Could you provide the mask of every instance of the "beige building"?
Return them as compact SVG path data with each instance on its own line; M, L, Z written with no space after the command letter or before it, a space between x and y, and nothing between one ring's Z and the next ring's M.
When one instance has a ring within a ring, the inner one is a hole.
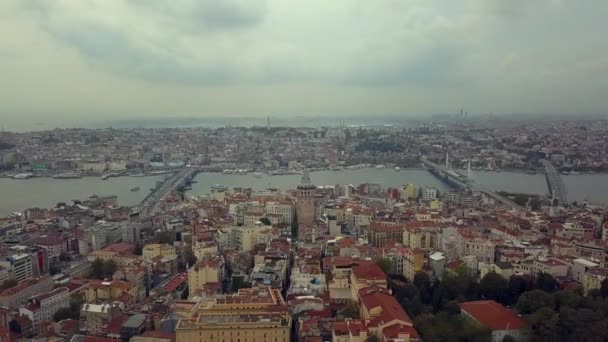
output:
M583 283L582 281L584 292L587 294L590 290L597 289L601 288L601 284L608 276L608 268L592 268L586 271L583 277Z
M266 203L266 214L270 216L278 215L279 220L278 224L288 224L288 225L292 223L295 212L294 207L291 202L283 201L271 201Z
M161 257L176 256L176 248L168 244L148 244L143 247L142 254L144 260L150 260L155 258L159 256Z
M110 321L120 315L121 315L121 310L117 305L107 304L84 304L80 313L80 331L89 335L105 335L107 332L107 326Z
M206 256L188 269L188 283L190 296L192 297L196 296L196 290L203 288L206 284L217 283L221 283L223 277L224 261L221 255L208 255Z
M464 242L464 255L472 255L476 257L480 262L489 263L494 263L495 259L495 244L489 240L474 238L476 239L471 239Z
M279 290L264 286L247 289L240 289L237 294L226 295L204 298L197 302L192 304L187 316L180 320L176 329L176 340L194 342L220 341L227 342L289 342L292 319L287 306Z
M410 281L413 281L416 273L422 270L422 268L424 265L425 254L424 250L418 249L408 249L404 256L403 261L403 276Z

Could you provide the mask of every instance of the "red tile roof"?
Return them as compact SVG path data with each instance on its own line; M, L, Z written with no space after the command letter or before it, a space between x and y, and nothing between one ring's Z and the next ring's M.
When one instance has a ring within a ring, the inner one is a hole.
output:
M389 292L387 289L376 287L368 287L360 290L359 292L362 304L370 311L374 308L381 307L381 313L378 318L387 323L394 320L398 320L406 323L412 324L412 320L393 296Z
M386 274L382 270L374 261L357 261L357 264L352 267L352 271L355 276L358 280L386 280L387 278Z
M470 316L480 323L493 331L498 330L510 330L521 329L525 327L524 321L513 312L495 301L490 300L486 301L478 301L466 302L459 304L462 311L466 312Z
M180 273L161 287L167 291L172 292L184 283L187 282L187 274L185 273Z
M390 326L383 329L383 334L386 339L395 339L399 338L399 335L409 335L409 341L412 342L416 341L420 341L420 337L418 333L413 326L411 326L400 324L396 324Z

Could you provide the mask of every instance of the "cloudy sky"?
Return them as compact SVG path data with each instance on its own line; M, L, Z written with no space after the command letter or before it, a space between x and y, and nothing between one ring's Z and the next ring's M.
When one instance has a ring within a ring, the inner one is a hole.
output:
M1 0L0 9L0 122L11 124L56 121L159 117L333 115L337 116L386 115L424 115L453 112L463 107L473 113L608 113L608 46L606 42L608 1L602 0L175 0Z

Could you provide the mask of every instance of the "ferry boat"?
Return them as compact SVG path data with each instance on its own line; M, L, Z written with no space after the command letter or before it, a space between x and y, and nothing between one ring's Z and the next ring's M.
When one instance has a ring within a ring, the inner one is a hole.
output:
M394 171L400 171L401 170L400 167L396 166L394 169L396 170Z
M262 178L262 174L257 172L252 174L254 175L253 176L256 178Z
M71 172L73 173L64 173L58 174L53 176L53 178L58 179L69 179L82 178L82 175L78 174L80 173L75 173Z
M105 174L101 176L102 181L103 180L106 180L111 177L117 177L121 174L115 173L107 173L109 174Z
M135 192L140 190L140 187L136 186L132 188L131 187L130 191Z
M230 188L228 186L217 184L215 184L211 186L211 189L215 191L226 191Z
M28 179L33 177L35 175L32 173L20 173L13 176L11 177L14 179Z

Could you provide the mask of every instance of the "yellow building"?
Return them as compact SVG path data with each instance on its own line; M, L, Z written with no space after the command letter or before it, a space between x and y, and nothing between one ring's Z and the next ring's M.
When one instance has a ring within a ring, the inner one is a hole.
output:
M100 259L106 261L114 259L119 255L119 253L114 251L106 250L97 250L92 252L87 255L87 259L92 262L96 259Z
M97 301L114 300L120 298L125 295L127 295L134 299L138 299L138 293L139 289L137 284L122 280L104 281L93 280L88 283L85 294L87 303L93 303Z
M414 277L417 272L421 271L424 264L425 252L420 249L408 249L406 254L404 255L403 262L403 273L404 277L410 281L413 281Z
M288 308L279 290L264 286L255 288L242 289L236 294L204 298L192 306L189 315L179 321L176 330L176 340L194 342L212 341L235 342L290 342L290 329L292 321Z
M590 290L597 289L601 289L601 284L604 279L608 278L608 268L593 268L586 271L583 276L583 288L586 295Z
M414 184L408 183L403 187L402 198L404 200L412 199L416 199L418 196L418 190L416 186Z
M191 297L196 296L196 290L204 287L204 285L211 283L221 283L223 276L223 258L219 255L207 255L206 257L200 260L194 265L188 269L188 282L189 292Z
M148 244L144 246L142 251L142 255L145 260L150 260L155 258L159 256L162 257L176 256L176 248L168 244Z
M430 202L429 208L432 210L442 211L443 207L443 204L441 200L435 199Z
M197 259L201 259L205 256L211 254L215 254L219 253L217 244L215 242L199 241L197 240L199 239L193 239L193 244L192 248L193 252Z

